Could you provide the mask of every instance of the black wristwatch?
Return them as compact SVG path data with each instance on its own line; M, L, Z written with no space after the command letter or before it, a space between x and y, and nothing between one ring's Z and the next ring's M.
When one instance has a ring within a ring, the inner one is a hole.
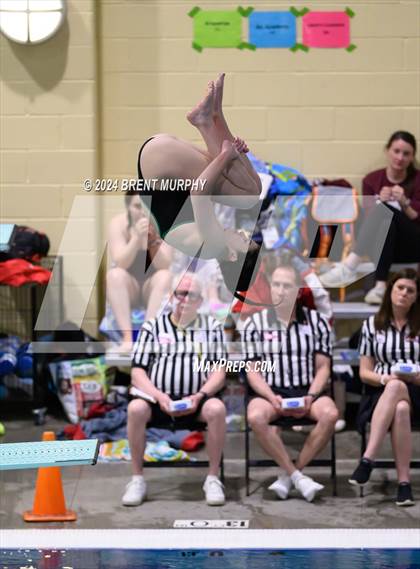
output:
M206 401L209 397L209 395L205 392L201 390L200 390L197 392L203 395L202 400L202 401Z
M319 397L321 393L319 392L313 393L309 393L308 391L307 396L308 396L312 397L314 401Z

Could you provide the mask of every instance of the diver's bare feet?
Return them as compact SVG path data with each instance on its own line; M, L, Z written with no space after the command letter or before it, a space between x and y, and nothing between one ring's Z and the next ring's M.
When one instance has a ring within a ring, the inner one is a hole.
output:
M228 140L224 140L222 144L221 153L225 154L227 158L233 160L239 157L239 152L237 147L238 143L235 141L232 142Z
M207 93L203 100L193 109L187 114L187 118L190 123L194 126L198 127L207 126L211 124L213 120L215 87L214 82L210 81L208 84L208 88Z
M214 108L213 115L215 119L219 118L224 120L223 112L222 107L223 92L224 84L225 73L221 73L218 77L214 84L215 85L215 89Z
M235 144L236 142L236 147L239 153L248 153L249 151L249 149L245 141L239 138L240 137L235 137L234 142Z

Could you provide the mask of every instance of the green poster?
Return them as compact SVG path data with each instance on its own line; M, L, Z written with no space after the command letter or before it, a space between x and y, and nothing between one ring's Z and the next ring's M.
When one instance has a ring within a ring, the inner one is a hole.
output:
M242 44L242 15L238 10L234 11L205 11L197 8L193 16L194 35L193 46L200 51L204 48L241 48Z

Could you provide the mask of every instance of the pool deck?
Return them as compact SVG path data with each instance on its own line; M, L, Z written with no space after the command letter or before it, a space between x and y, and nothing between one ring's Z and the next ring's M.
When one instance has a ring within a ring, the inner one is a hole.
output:
M347 479L357 463L360 446L360 436L352 430L337 434L338 497L333 497L328 469L319 468L307 469L307 473L326 486L314 503L308 503L293 493L287 501L279 501L267 488L276 477L276 469L254 468L251 472L251 496L245 497L243 433L228 433L225 454L226 488L227 503L221 507L210 507L205 504L201 487L206 473L201 469L147 469L146 474L148 485L148 499L142 506L131 508L123 507L120 502L125 485L130 477L130 465L124 463L62 468L62 475L68 508L75 510L78 517L77 522L29 524L22 520L22 512L32 508L36 475L36 470L1 471L0 523L1 529L34 529L51 528L86 529L172 529L175 520L249 520L249 529L272 529L383 528L420 529L420 470L412 470L412 482L414 497L418 499L415 506L401 509L394 504L396 489L396 470L376 469L372 475L372 481L361 498L357 489L348 484ZM39 441L44 430L60 430L65 423L52 418L45 427L34 426L30 419L5 421L7 433L1 442ZM286 433L291 448L299 448L305 435L298 433ZM414 436L414 457L420 457L420 438L417 432ZM384 446L381 458L390 456L389 439ZM254 445L253 457L263 457L257 446Z

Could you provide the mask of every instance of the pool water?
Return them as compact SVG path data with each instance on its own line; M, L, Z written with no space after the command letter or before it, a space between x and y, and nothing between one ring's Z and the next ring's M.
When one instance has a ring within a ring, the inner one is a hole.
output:
M0 551L0 569L165 569L318 569L420 569L420 549L318 549L314 550L296 549L285 550L265 549L242 549L180 550L176 549L168 550L80 549L41 550L19 549L4 549Z

